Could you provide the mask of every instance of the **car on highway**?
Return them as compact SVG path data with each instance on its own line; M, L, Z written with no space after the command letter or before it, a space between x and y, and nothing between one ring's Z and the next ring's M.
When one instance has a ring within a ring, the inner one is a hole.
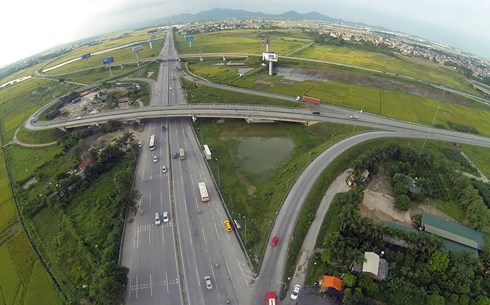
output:
M144 147L143 146L143 145L140 141L138 144L139 149L140 148Z
M294 287L294 289L290 296L291 299L293 300L297 300L298 298L299 292L301 288L302 287L298 284L297 283Z
M168 212L163 212L163 222L165 223L169 222Z
M318 111L313 111L312 114L316 115L320 115L320 112Z
M204 280L207 290L212 290L214 287L210 276L206 276L205 275Z
M81 118L81 116L79 116L75 118L77 119L75 120L80 120Z
M176 152L177 153L173 153L172 157L173 159L177 159L179 156L180 155Z
M157 225L157 226L161 224L160 215L159 213L155 213L155 225Z
M231 224L229 220L225 220L224 222L224 226L226 231L231 231L232 229L232 228Z
M357 115L351 115L350 118L353 119L359 119L359 116Z
M167 173L167 169L165 165L163 166L162 167L162 171L163 173Z
M158 162L158 160L157 156L153 156L153 161L154 163Z
M277 244L279 239L278 236L274 236L271 241L271 244L274 248Z
M162 125L162 130L165 131L166 131L166 126L164 125Z

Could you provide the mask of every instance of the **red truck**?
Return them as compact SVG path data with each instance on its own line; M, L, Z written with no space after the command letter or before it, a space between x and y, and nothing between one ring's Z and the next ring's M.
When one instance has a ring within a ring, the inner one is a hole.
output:
M321 100L317 98L307 96L303 96L300 100L306 103L320 104L320 102Z
M275 291L267 291L266 294L266 305L276 305L277 300L277 296Z

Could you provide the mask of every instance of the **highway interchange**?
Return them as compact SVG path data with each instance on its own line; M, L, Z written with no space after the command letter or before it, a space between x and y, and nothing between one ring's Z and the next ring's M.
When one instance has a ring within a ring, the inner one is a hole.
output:
M186 105L178 80L182 75L178 60L160 62L158 81L152 84L151 106L144 109L133 109L115 112L107 112L75 118L48 122L38 121L39 112L33 115L25 124L28 129L65 128L97 124L111 119L128 120L151 118L145 127L144 138L148 140L151 134L156 135L157 143L155 151L150 151L145 141L136 171L135 187L142 195L138 204L143 213L139 212L130 216L126 222L121 264L129 268L126 304L225 304L228 298L232 304L263 304L266 290L280 291L283 287L281 283L287 254L288 242L292 236L293 226L309 190L319 175L328 164L350 147L364 141L382 137L402 137L435 139L490 147L490 139L470 134L465 134L418 125L325 105L316 106L315 111L319 111L321 115L312 115L312 109L238 105ZM255 277L234 233L224 231L223 220L228 218L217 187L202 155L200 145L193 131L189 117L225 117L270 119L310 123L324 121L366 126L386 130L357 135L337 143L321 154L305 169L291 189L275 221L271 235L280 235L281 241L276 248L267 247L259 275ZM173 44L172 33L168 32L160 58L177 58ZM275 94L254 92L250 90L205 83L223 89L275 97L293 101L294 98ZM206 182L211 200L207 203L201 202L197 184L202 181ZM155 226L155 213L161 214L169 211L170 221ZM180 148L185 148L186 160L172 159L172 155ZM214 286L213 290L207 291L203 278L207 275L211 276ZM355 113L360 119L354 120L349 117ZM288 298L280 304L292 304ZM166 173L161 172L164 165L169 169ZM158 162L152 162L154 156L158 156Z

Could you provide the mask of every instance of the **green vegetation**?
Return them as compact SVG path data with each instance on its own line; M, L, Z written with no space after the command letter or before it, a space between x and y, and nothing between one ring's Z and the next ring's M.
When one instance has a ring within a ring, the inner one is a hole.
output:
M156 55L149 55L158 52L162 48L165 34L158 34L158 40L152 43L153 48L150 50L147 40L154 35L149 34L147 29L139 31L135 31L128 33L115 33L108 37L102 39L101 43L90 46L84 46L69 54L58 58L42 68L45 69L51 67L75 58L81 58L82 55L112 48L136 42L141 41L144 48L139 52L139 58L155 56ZM97 66L102 65L102 58L109 56L114 56L115 61L123 61L123 58L128 58L131 60L137 60L130 46L129 48L121 49L97 55L93 55L87 62L89 65L93 63L97 65ZM118 57L118 55L123 55L122 57ZM76 69L72 69L69 71L73 71ZM84 63L84 60L79 61ZM58 71L56 69L51 71Z
M488 148L481 147L468 145L461 145L461 149L469 158L482 173L488 178L490 178L490 155L488 152Z
M350 269L353 263L361 263L364 251L373 251L379 253L381 249L385 251L385 257L390 264L389 277L385 282L377 282L362 274L355 280L354 289L345 288L343 304L374 304L372 298L392 304L430 304L435 300L450 301L446 304L462 304L457 301L467 304L470 299L482 298L483 302L489 301L489 275L486 271L490 265L490 257L487 252L488 244L478 259L458 252L442 252L438 250L442 245L441 240L431 235L416 233L408 233L379 224L375 224L369 219L358 216L358 204L363 197L357 186L348 193L337 196L325 218L318 242L323 251L314 255L309 269L308 282L313 284L324 272L338 276ZM464 220L472 226L484 230L490 226L490 213L468 179L460 175L444 173L444 171L454 172L461 165L453 161L449 161L444 158L444 151L449 145L435 142L431 142L421 151L421 141L414 141L409 144L397 144L393 141L377 140L374 143L387 143L370 150L363 150L363 146L373 143L363 143L350 150L361 152L352 162L357 173L367 168L371 173L376 173L379 165L391 159L397 160L390 165L390 176L394 173L414 175L418 177L417 184L422 186L422 197L428 197L435 200L458 202L464 213ZM387 238L406 242L406 246L392 245ZM329 223L334 217L338 217L334 223Z
M323 102L353 109L362 109L367 112L405 121L437 126L441 128L452 129L456 124L460 126L468 126L476 130L480 134L490 134L490 111L484 110L480 107L476 108L455 104L445 103L411 94L404 93L399 91L354 85L330 81L323 82L319 81L304 81L298 82L286 80L281 76L269 77L259 71L250 73L240 78L232 76L233 68L228 68L213 66L206 62L189 65L189 69L194 73L204 76L212 81L222 81L231 85L287 95L291 96L306 95L320 98Z
M295 54L295 56L305 58L332 62L362 67L411 77L417 79L439 84L476 94L478 94L467 81L463 75L454 71L449 67L426 60L397 54L396 57L384 55L380 53L356 50L344 47L314 45Z
M217 104L221 103L228 104L249 104L274 105L288 107L300 107L304 106L301 104L273 98L236 92L210 87L197 85L194 83L182 78L181 80L182 88L185 90L187 102L192 103L204 103Z
M141 64L139 69L128 75L129 78L148 78L152 79L156 81L158 77L158 73L160 65L160 63L156 62L146 62L148 63Z
M61 75L55 77L61 77L67 81L78 83L87 84L99 83L105 81L114 80L132 74L140 68L135 64L130 64L126 65L113 65L111 69L112 73L111 77L108 67L101 67L92 69L88 69L72 73Z
M228 53L241 53L262 54L265 50L265 45L261 44L264 38L271 38L271 50L281 55L285 55L309 44L312 40L299 30L235 30L231 31L226 31L197 34L192 34L194 40L191 48L185 41L184 36L174 32L175 46L179 54L230 52Z
M51 129L35 131L29 130L20 125L17 135L17 139L23 143L34 144L38 144L51 143L57 141L67 134L59 129Z
M54 293L55 289L52 284L51 280L41 264L37 260L33 268L32 272L31 277L32 284L30 284L26 292L25 301L24 305L50 304L58 304L60 303L56 294Z
M65 83L63 84L55 80L39 79L30 79L21 83L11 86L0 91L0 115L1 119L0 130L3 137L3 141L7 142L12 139L16 129L33 113L39 108L49 102L55 97L58 97L75 89L76 85Z
M201 140L213 149L213 157L219 159L220 181L220 188L233 219L246 219L247 225L247 238L243 230L239 232L246 245L254 264L258 264L264 250L272 221L283 200L289 188L308 162L332 144L353 134L353 128L335 124L318 124L308 127L296 124L247 124L242 121L227 121L223 124L201 121L195 125L196 133L205 136ZM241 140L248 137L257 137L268 138L285 136L294 142L294 148L289 157L274 169L260 174L255 174L241 167L236 157ZM218 177L218 162L210 162L214 177Z
M64 293L70 302L78 302L86 298L95 304L119 304L126 281L127 268L117 267L122 222L126 208L131 208L137 195L131 188L135 164L139 151L132 141L133 136L129 131L110 145L105 144L99 153L85 151L84 155L94 161L85 168L83 176L68 172L76 167L80 160L79 154L84 151L84 139L93 134L92 129L80 133L73 133L45 154L57 155L46 159L42 155L38 164L34 164L35 170L26 177L16 174L15 179L16 190L24 220L33 239L52 272L60 284ZM9 149L9 156L12 156L12 164L21 164L30 157L17 148L15 153ZM36 181L27 188L23 188L25 180L30 181L34 176ZM88 285L88 289L82 289L82 285ZM46 235L54 238L46 239ZM128 153L123 152L128 147Z

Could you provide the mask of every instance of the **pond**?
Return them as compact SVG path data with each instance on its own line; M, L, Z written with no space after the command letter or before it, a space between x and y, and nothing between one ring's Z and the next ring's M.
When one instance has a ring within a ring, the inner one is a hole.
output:
M242 169L253 174L260 174L272 170L282 162L286 161L294 147L294 143L290 138L274 137L270 138L256 137L252 137L248 138L243 138L237 139L241 142L239 145L237 158Z

